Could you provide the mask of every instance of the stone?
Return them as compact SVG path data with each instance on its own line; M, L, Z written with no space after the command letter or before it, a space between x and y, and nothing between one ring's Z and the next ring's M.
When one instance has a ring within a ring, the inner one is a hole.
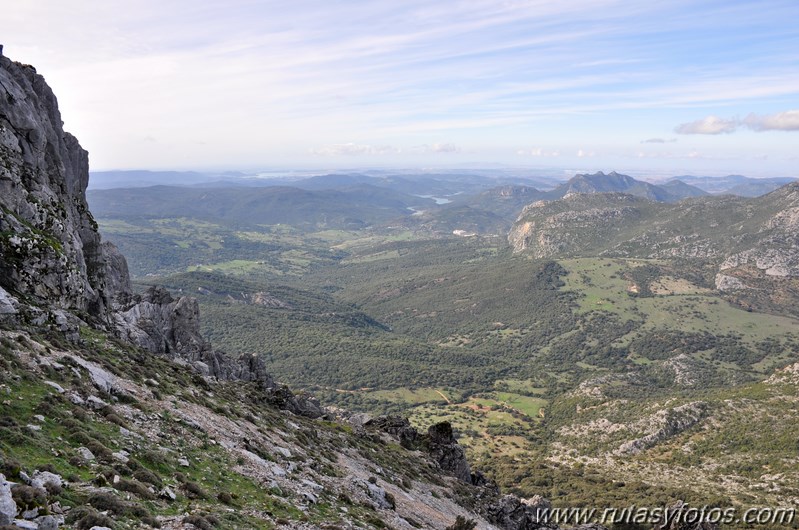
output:
M317 504L318 502L318 497L314 494L310 492L303 492L302 495L307 501L313 504Z
M46 489L46 486L51 485L57 487L62 487L64 484L64 480L60 475L47 471L40 471L36 470L31 478L30 485L35 488Z
M67 391L57 383L56 383L52 381L45 381L44 383L49 386L53 388L60 394L63 394Z
M82 396L81 396L75 392L71 392L68 396L69 401L75 405L81 406L86 404L86 401L84 400Z
M376 418L367 420L363 425L366 429L375 430L387 433L397 438L402 446L408 449L414 448L419 438L419 434L417 430L413 428L407 418L399 416L380 416Z
M37 522L22 519L18 519L13 522L14 527L26 530L38 530L39 526Z
M175 493L172 489L168 487L164 487L159 493L159 497L172 501L176 500L177 497Z
M70 357L79 365L88 371L93 384L97 389L110 394L119 394L124 393L119 385L117 377L105 369L94 363L83 359L77 356Z
M321 485L308 479L301 479L301 484L307 487L308 487L314 491L320 492L324 490L324 487Z
M190 467L190 462L185 458L179 458L178 460L178 464L181 466L186 467Z
M10 525L17 515L17 507L11 492L11 483L7 482L4 475L0 474L0 526Z
M108 403L98 397L94 396L89 396L85 402L88 407L93 410L100 410L108 406Z
M39 508L35 508L28 510L24 511L21 513L21 517L26 520L31 520L36 519L39 515Z
M35 520L38 526L38 530L57 530L59 525L58 519L52 516L45 516Z
M356 484L366 491L368 496L376 508L381 509L394 509L396 504L388 497L385 489L377 485L367 481L357 480Z
M555 528L554 524L550 526L549 521L551 505L546 501L542 499L537 503L533 502L526 502L513 495L505 495L485 508L485 515L487 520L498 527L509 530L531 530L545 528Z
M4 289L0 286L0 316L5 315L16 315L18 311L19 302Z

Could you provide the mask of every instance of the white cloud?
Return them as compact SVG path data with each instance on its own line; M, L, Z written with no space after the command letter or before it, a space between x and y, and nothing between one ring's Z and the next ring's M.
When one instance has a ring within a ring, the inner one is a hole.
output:
M751 113L743 120L735 118L731 119L725 119L714 116L710 116L693 122L682 124L675 128L675 132L682 134L701 134L712 135L732 133L741 127L746 127L757 132L778 130L783 131L799 131L799 110L790 110L769 115L758 115Z
M681 124L675 128L675 132L679 134L696 134L709 135L726 134L734 132L739 127L739 121L736 119L729 120L710 115L702 119L692 122Z
M461 148L456 145L449 143L435 143L431 144L424 144L411 147L409 151L416 154L428 154L432 153L455 154L464 152Z
M799 110L790 110L770 115L761 116L754 114L750 114L743 120L743 124L749 128L756 131L767 131L771 130L790 131L795 131L799 130Z
M527 150L521 149L517 151L517 154L521 156L544 157L559 157L561 153L557 150L548 150L538 147Z
M579 149L576 154L577 157L582 158L591 158L596 156L596 153L592 151L588 151L581 149Z
M647 143L662 144L669 143L673 143L677 142L677 138L667 139L669 140L662 138L649 138L649 139L641 141L642 144Z
M333 144L310 150L312 154L323 156L349 156L372 155L391 154L400 152L399 150L390 146L376 146L364 144L346 143L341 144Z

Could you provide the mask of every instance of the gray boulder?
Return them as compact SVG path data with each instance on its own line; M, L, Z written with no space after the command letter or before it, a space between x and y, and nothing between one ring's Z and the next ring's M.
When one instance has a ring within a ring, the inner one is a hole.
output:
M0 526L12 524L16 517L17 513L17 506L13 499L11 491L11 483L7 482L4 475L0 474Z

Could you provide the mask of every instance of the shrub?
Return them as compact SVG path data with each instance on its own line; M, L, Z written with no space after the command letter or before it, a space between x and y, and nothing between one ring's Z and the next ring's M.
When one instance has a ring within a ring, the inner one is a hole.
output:
M162 483L161 479L154 473L144 468L141 468L133 473L133 478L141 482L151 484L157 487L161 487Z
M207 497L207 495L203 488L197 483L192 481L187 481L184 485L185 490L189 493L190 496L197 498L203 498L203 499Z
M93 507L100 511L109 511L117 515L123 515L126 511L127 508L126 503L115 495L108 493L99 492L92 494L89 498L88 503Z
M465 517L458 515L453 525L451 525L445 530L473 530L477 525L476 521L469 519L468 521Z
M2 457L0 460L0 473L6 476L7 479L14 479L18 478L21 471L21 466L20 462L14 459L6 457Z
M123 479L113 486L118 490L132 493L142 498L151 500L155 498L155 495L142 483L135 480Z
M214 527L212 523L208 521L205 517L198 515L189 515L182 520L183 524L191 524L201 530L213 530Z
M234 501L234 500L231 494L227 492L221 492L217 495L217 499L224 504L228 505L232 505Z
M27 485L17 484L12 487L12 497L16 504L24 510L29 510L37 507L46 506L47 502L47 497L45 492L39 489L28 486Z
M113 456L112 451L96 440L91 439L85 445L95 456L99 461L108 463L113 461Z

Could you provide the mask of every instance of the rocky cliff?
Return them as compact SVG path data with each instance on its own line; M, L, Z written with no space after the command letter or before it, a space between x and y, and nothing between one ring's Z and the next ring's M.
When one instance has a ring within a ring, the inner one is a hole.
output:
M33 67L15 63L4 57L0 57L0 274L0 287L19 301L36 305L75 311L93 319L104 319L109 297L105 281L106 262L96 225L87 207L85 193L88 182L88 155L73 135L64 133L55 95Z

